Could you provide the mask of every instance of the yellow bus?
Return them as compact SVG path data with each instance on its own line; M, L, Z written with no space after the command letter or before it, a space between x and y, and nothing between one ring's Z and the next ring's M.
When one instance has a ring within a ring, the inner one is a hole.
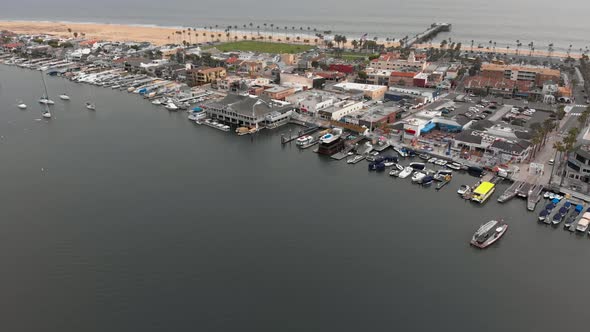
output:
M481 204L485 202L492 194L495 190L495 184L490 182L482 182L473 192L472 196L472 200Z

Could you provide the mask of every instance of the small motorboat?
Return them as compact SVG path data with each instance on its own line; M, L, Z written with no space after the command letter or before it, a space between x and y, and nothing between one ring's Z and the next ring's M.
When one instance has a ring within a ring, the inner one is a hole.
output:
M454 170L461 170L462 166L461 164L456 162L451 162L453 163L448 163L447 162L446 167L450 168Z
M89 102L86 103L86 108L89 110L94 110L96 109L95 105Z
M539 221L544 221L548 216L550 212L549 210L543 209L539 215L538 218Z
M62 100L70 100L70 97L69 96L65 94L61 94L60 96L59 94L59 98Z
M17 107L20 109L26 109L27 107L27 105L22 102L21 101L18 105L17 103Z
M395 169L399 170L400 172L404 170L404 167L402 165L398 164L394 164L393 168L394 166L394 170Z
M161 105L162 103L163 102L159 99L156 99L151 102L153 105Z
M397 169L393 168L395 169L392 169L389 173L389 175L395 177L399 177L399 175L401 171Z
M553 200L555 198L555 194L551 192L551 193L548 194L548 199Z
M461 185L457 192L459 195L463 195L470 191L470 187L467 185Z
M412 177L412 182L417 183L421 183L422 181L426 176L426 174L422 172L416 172Z
M432 184L434 180L433 176L428 175L423 178L422 179L420 182L423 186L428 186Z
M413 171L414 169L411 167L407 167L403 169L404 170L400 172L399 175L400 178L405 178L409 176Z
M447 163L447 161L442 159L439 159L433 163L436 165L441 166L445 166Z
M395 162L391 161L386 161L383 163L385 167L390 167L395 165Z
M177 106L172 102L170 102L165 105L165 108L170 111L174 111L178 110L178 106Z
M418 157L423 160L429 160L430 158L430 156L426 154L420 154Z
M433 164L439 159L434 157L432 159L431 157L428 161L428 163L433 163Z
M51 112L50 114L49 110L47 110L43 112L42 115L43 118L47 118L48 119L52 117Z

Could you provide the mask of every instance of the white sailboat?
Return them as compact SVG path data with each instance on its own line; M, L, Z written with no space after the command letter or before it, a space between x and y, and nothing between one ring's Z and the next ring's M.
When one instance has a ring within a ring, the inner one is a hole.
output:
M58 97L62 100L70 100L70 97L66 94L62 94Z

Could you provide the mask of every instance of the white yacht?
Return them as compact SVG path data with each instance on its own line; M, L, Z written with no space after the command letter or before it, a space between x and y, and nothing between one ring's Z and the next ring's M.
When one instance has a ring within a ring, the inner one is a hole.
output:
M66 94L62 94L58 97L62 100L70 100L70 97Z
M17 105L18 108L21 109L26 109L27 107L27 105L22 102L19 102Z
M399 174L399 178L405 178L409 176L413 171L413 168L411 167L405 167Z

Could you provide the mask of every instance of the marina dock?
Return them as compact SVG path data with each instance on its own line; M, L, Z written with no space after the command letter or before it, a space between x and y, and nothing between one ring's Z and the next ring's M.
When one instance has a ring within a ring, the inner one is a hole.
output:
M533 186L533 184L525 182L524 183L517 191L517 195L522 198L527 198L529 193L529 191Z
M528 191L527 204L527 209L530 211L534 211L537 204L540 200L542 195L543 189L544 189L542 185L536 184L531 187L532 188Z
M523 187L525 183L521 181L515 181L511 186L507 188L504 192L497 200L498 202L502 203L506 202L510 200L516 196L518 191Z

